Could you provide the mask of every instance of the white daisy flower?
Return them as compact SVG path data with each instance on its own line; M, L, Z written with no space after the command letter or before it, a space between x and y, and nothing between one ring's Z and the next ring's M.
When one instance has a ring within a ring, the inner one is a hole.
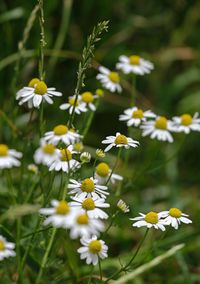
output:
M22 157L22 153L17 151L13 149L9 149L7 145L4 144L0 144L0 169L10 168L14 167L18 167L22 164L21 163L18 159Z
M133 108L129 108L124 111L124 114L120 115L119 118L120 121L126 121L128 127L133 126L138 127L141 123L142 122L147 120L147 118L155 118L156 116L153 112L149 110L145 111L136 107L131 107Z
M189 224L193 222L188 218L186 217L190 216L182 212L182 211L177 208L172 208L168 211L163 211L159 213L161 217L161 218L165 218L164 220L164 224L167 225L171 225L173 228L178 229L178 227L181 223Z
M96 265L98 262L100 257L100 259L108 258L106 257L108 256L107 253L108 248L107 246L103 240L97 240L97 238L98 237L94 236L93 237L89 239L90 238L83 237L80 241L83 246L78 249L77 252L80 253L80 258L82 259L86 259L86 263Z
M172 127L175 132L184 132L185 134L189 134L191 130L192 131L200 131L200 121L199 114L197 113L195 113L193 117L189 114L184 114L179 117L172 117L173 123Z
M67 109L69 110L69 114L73 114L72 113L74 107L75 101L75 96L72 96L68 98L68 103L63 103L65 104L60 105L60 109L63 110L67 110ZM86 112L87 110L87 108L86 108L84 103L81 100L81 96L78 96L78 98L76 102L75 109L76 110L74 110L76 114L81 114L82 112Z
M56 148L53 144L48 144L43 140L41 140L41 144L40 148L39 148L35 151L34 158L35 163L40 164L46 165L47 166L53 163L53 161L55 161L58 156L58 152Z
M110 150L113 147L123 147L127 149L129 149L131 147L136 148L134 147L138 147L139 143L138 141L131 139L133 138L126 137L126 136L121 134L118 132L117 131L116 136L107 136L106 139L102 141L102 144L109 144L104 151L106 152Z
M68 193L71 194L75 194L77 198L78 197L84 197L82 198L88 197L92 197L97 198L101 197L102 198L106 198L106 195L109 195L109 192L107 191L108 187L106 186L100 185L98 184L98 180L93 178L94 177L89 177L91 178L87 178L79 182L73 179L70 179L70 184L69 182L68 188L72 190Z
M58 155L57 154L57 158L51 163L53 164L49 164L49 171L56 170L54 171L58 171L62 170L64 172L74 171L76 169L80 167L80 163L76 160L72 158L72 154L76 152L74 151L73 150L73 146L71 145L66 148L62 149L59 150L59 149L56 150Z
M98 164L95 170L95 178L98 180L99 184L105 184L107 181L110 176L110 182L113 184L114 184L118 181L122 181L123 179L123 177L117 174L113 173L112 172L111 178L110 175L112 171L107 163L103 162L102 162Z
M15 246L15 244L10 242L6 242L8 241L1 235L0 236L0 261L1 261L5 258L12 257L16 256L16 254L14 250Z
M92 235L99 235L99 232L102 232L104 229L104 225L102 221L96 219L90 218L89 217L87 213L83 210L79 211L80 210L76 210L76 214L73 215L73 225L71 226L70 233L70 237L73 239L77 239L75 238L86 236L84 237L89 237Z
M40 81L38 78L34 78L29 82L28 87L24 87L20 90L17 93L16 99L19 100L19 105L21 105L27 102L29 107L32 108L32 107L39 108L40 104L44 101L50 104L53 104L53 99L52 101L51 97L56 96L62 96L62 93L54 90L56 89L54 88L48 88L45 82L44 81Z
M123 55L119 57L119 63L116 64L116 68L123 71L123 73L127 74L132 73L139 75L142 75L150 73L154 68L154 66L151 62L144 59L136 55L133 55L129 57Z
M74 209L70 207L70 205L64 200L59 201L57 200L53 200L52 199L51 204L53 207L49 208L41 208L39 211L39 213L43 215L50 216L44 221L44 225L48 225L50 224L54 227L58 228L62 228L61 227L66 229L71 227L73 224L73 216L75 213Z
M91 109L89 110L94 111L96 110L96 106L93 104L94 100L98 97L92 94L92 93L87 91L87 92L82 93L81 96L81 100L86 109Z
M110 71L110 70L102 66L99 67L99 72L100 72L96 77L102 84L104 88L110 90L111 92L115 92L115 91L119 92L123 91L122 90L120 83L120 78L118 73L114 71Z
M107 203L105 203L105 199L104 199L97 197L88 197L84 198L83 196L78 196L80 197L72 197L73 202L70 202L70 205L75 208L80 209L84 209L87 213L89 217L89 218L93 218L98 219L98 218L102 219L106 219L108 218L108 214L106 213L101 209L99 208L107 208L111 206Z
M66 125L62 125L62 124L54 127L53 131L46 132L44 135L44 140L49 143L56 145L60 142L62 142L66 145L73 144L82 137L72 129L69 129Z
M162 214L151 211L153 212L146 213L148 214L139 213L141 216L134 218L130 218L130 220L132 220L137 221L131 226L136 227L141 227L146 226L148 228L152 228L152 227L156 229L162 229L160 230L165 231L164 222L161 218L161 215Z
M147 121L142 124L141 127L143 130L142 136L146 136L150 135L151 140L152 139L156 139L155 138L161 141L167 141L171 143L173 142L173 138L170 132L171 130L172 132L172 122L168 120L164 117L160 116L161 117L157 117L156 120Z

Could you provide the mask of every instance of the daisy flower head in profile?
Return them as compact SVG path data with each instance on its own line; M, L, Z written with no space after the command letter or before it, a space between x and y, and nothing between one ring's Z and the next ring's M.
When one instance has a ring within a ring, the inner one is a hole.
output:
M100 185L98 184L98 180L93 178L94 177L89 177L91 178L87 178L79 182L71 178L68 187L68 188L72 190L68 193L70 194L74 194L78 197L87 197L102 198L106 198L106 195L109 195L109 192L107 191L108 187L106 186Z
M120 84L120 77L118 73L119 72L111 71L105 67L101 66L99 68L99 73L96 78L99 80L104 88L110 90L111 92L115 92L116 91L120 93L122 90L122 88Z
M53 104L52 96L62 96L62 93L55 90L55 88L48 88L45 82L37 78L33 78L29 83L27 87L24 87L17 92L17 94L16 99L19 100L19 105L21 105L27 102L29 108L36 107L34 108L39 108L40 104L44 101L50 104Z
M102 144L109 144L105 149L104 151L106 152L110 150L113 147L124 147L125 149L129 149L131 147L136 148L134 147L138 147L139 143L138 141L134 140L131 138L127 137L124 135L117 132L115 136L107 136L105 140L102 141Z
M74 170L79 168L80 166L80 162L76 161L78 160L73 159L73 154L77 152L73 151L73 146L71 145L66 148L62 149L57 149L57 157L52 163L48 165L49 167L49 171L56 170L54 171L58 171L62 170L64 172L74 171Z
M170 131L172 131L172 122L164 117L163 116L159 116L154 120L146 121L141 125L141 129L143 129L142 136L146 136L150 135L150 138L153 139L157 139L161 141L167 141L171 143L174 141Z
M0 169L3 169L15 167L18 167L22 164L21 163L18 159L20 159L22 157L22 153L17 151L13 149L9 149L9 147L5 144L0 144Z
M178 116L172 118L172 130L173 128L175 132L184 132L185 134L189 134L191 130L192 131L200 131L200 121L199 114L197 113L195 113L193 117L189 114L185 113L187 114L184 114L179 117L176 117Z
M186 214L181 211L180 209L176 208L169 208L171 209L167 211L163 211L159 213L162 219L163 217L164 219L164 224L167 225L171 225L173 228L178 229L179 225L182 223L189 224L193 222L188 218L186 217L190 216Z
M131 225L134 227L142 227L144 226L148 228L152 228L152 227L156 229L161 229L159 230L165 231L165 224L163 220L161 218L161 214L152 211L146 214L140 213L139 212L140 216L135 218L130 218L130 220L137 221Z
M86 263L89 264L93 264L94 266L98 263L99 259L103 259L107 258L108 255L107 254L108 247L107 246L103 240L99 240L98 241L97 236L93 235L92 238L83 237L80 241L83 246L78 249L77 252L80 253L80 258L82 259L86 259Z
M84 92L80 95L81 99L81 101L84 106L87 110L95 111L96 109L96 105L95 107L94 101L97 97L97 96L92 94L91 92L87 91L85 92Z
M71 206L80 210L81 209L85 210L90 218L102 219L106 219L108 218L108 214L104 212L101 208L107 208L111 206L107 203L105 203L105 199L97 197L88 197L84 198L83 196L78 196L80 197L72 197L73 202L72 200L70 203Z
M78 96L77 101L75 101L75 96L71 96L68 98L68 102L61 105L60 104L60 109L63 110L68 110L70 115L71 113L72 115L73 108L76 114L81 114L82 112L86 112L87 110L87 108L86 108L84 103L81 100L81 96ZM75 105L75 109L74 107Z
M149 61L144 59L137 55L133 55L129 56L121 55L119 58L119 63L116 64L116 68L119 70L120 70L125 74L133 73L137 75L142 75L150 73L154 68L154 64Z
M145 121L149 118L155 118L156 116L153 112L149 110L145 111L136 107L131 107L133 108L129 108L124 111L124 114L120 115L119 118L120 121L126 121L128 127L133 126L138 127L141 123L141 122Z
M85 237L89 237L92 235L99 235L99 233L104 231L104 223L100 220L92 218L89 217L87 213L83 210L75 210L76 213L75 213L72 218L73 225L71 226L70 233L70 238L74 239L85 236Z
M40 144L42 145L36 150L34 156L34 160L36 164L42 164L47 166L53 163L53 161L55 161L58 156L58 152L55 146L56 145L46 143L42 138Z
M109 177L112 184L114 184L118 181L122 181L123 179L123 177L117 174L113 173L112 174L110 178L110 175L112 171L107 163L103 162L102 162L98 164L95 170L95 177L98 181L99 184L105 184L107 181Z
M44 225L52 225L52 226L57 228L61 228L61 227L66 229L71 227L73 224L72 218L75 212L73 208L70 207L69 203L68 203L64 200L59 201L57 200L52 200L51 203L52 207L48 208L41 208L39 211L39 213L43 215L48 216L45 220L44 223Z
M0 260L1 262L4 258L15 257L16 255L16 254L14 250L15 246L15 244L11 242L7 242L7 241L1 234L0 236Z
M56 145L60 142L61 142L68 146L69 144L73 144L80 140L81 136L72 129L69 129L68 126L61 124L56 126L55 126L52 131L46 132L44 135L44 140L49 143L52 144Z

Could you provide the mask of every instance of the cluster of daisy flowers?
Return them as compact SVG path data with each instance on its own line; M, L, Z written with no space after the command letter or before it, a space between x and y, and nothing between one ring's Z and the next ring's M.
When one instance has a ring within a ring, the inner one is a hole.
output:
M133 223L133 227L143 227L159 229L163 231L167 230L166 229L165 226L171 226L175 229L179 229L178 228L181 223L189 224L193 222L189 219L187 214L183 213L180 209L176 208L171 208L167 211L164 211L157 213L153 211L149 212L146 214L140 213L139 217L129 219L137 222Z
M119 116L119 120L126 122L127 126L129 127L133 126L142 129L142 136L150 136L151 139L156 139L162 141L167 141L171 143L174 141L172 133L179 133L183 132L188 135L192 131L200 131L200 121L199 114L195 113L193 117L187 113L180 116L175 116L170 120L163 116L159 116L155 114L149 110L145 111L137 107L133 107L125 110L123 114Z
M108 247L101 238L101 234L105 231L105 222L109 217L107 210L111 205L107 202L107 198L111 193L110 188L112 184L123 180L123 177L113 172L108 163L100 161L93 169L93 175L82 178L74 178L74 172L80 170L83 163L90 161L91 155L86 152L82 153L82 137L77 130L64 124L55 125L51 131L46 132L40 140L40 146L35 152L33 157L36 164L41 164L48 167L49 171L63 172L67 173L69 178L68 191L60 200L55 199L51 200L49 207L40 209L39 213L45 216L44 225L68 230L71 239L80 239L81 246L78 250L81 259L85 259L86 263L96 265L100 260L107 257ZM123 114L119 116L119 121L125 121L128 127L134 126L142 129L142 136L149 136L153 139L155 138L159 140L173 142L173 138L170 132L183 132L187 134L191 131L200 131L200 120L197 113L192 117L190 114L184 114L179 117L173 117L171 121L162 116L158 116L150 110L144 111L134 106L125 110ZM157 213L152 211L146 214L140 213L139 217L129 219L134 221L133 227L143 227L159 229L165 231L167 226L171 226L176 230L182 222L186 224L192 223L187 214L183 213L177 208L171 208L170 210ZM38 78L33 78L28 85L17 92L16 98L19 102L19 105L27 104L29 108L39 108L44 101L52 105L54 96L62 96L61 92L56 91L56 89L47 87L46 83ZM60 106L60 110L67 110L70 116L74 113L79 115L88 111L95 111L98 99L103 96L104 91L98 88L94 94L88 91L84 92L77 96L70 96L66 102ZM121 55L115 68L125 74L133 73L137 75L142 75L150 73L154 67L152 63L136 55L129 56ZM122 149L138 148L139 142L118 132L115 135L106 137L101 143L106 145L104 152L98 149L95 154L99 157L104 157L105 153L115 147L120 154ZM105 67L100 66L97 78L102 84L103 88L110 90L112 92L122 92L119 72L115 71L111 71ZM9 169L13 167L19 167L21 163L22 154L4 144L0 144L0 169ZM14 244L6 241L4 237L0 235L0 260L10 256L15 256L14 248ZM121 199L117 204L117 208L124 213L129 213L129 207ZM37 171L36 167L32 165L29 170Z
M142 136L150 136L151 139L156 139L162 141L167 141L172 143L174 139L171 133L175 132L176 133L185 132L183 133L188 134L192 131L200 131L200 121L199 114L195 113L192 117L189 113L182 114L181 116L175 116L170 120L163 116L156 115L150 110L145 111L135 106L124 110L123 114L119 116L119 121L125 121L128 127L134 126L135 127L140 127L142 130ZM132 55L128 57L124 55L119 57L119 61L116 65L116 69L127 75L128 74L132 73L136 75L143 75L148 74L154 69L154 65L149 61L137 55ZM122 92L122 87L119 81L121 81L119 72L115 71L110 71L107 67L99 66L99 73L96 78L99 80L104 88L112 92Z

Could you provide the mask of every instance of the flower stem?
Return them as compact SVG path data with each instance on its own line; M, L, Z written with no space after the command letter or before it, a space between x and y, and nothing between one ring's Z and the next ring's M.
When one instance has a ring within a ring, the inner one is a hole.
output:
M50 237L48 245L45 252L44 256L42 260L41 265L38 276L37 277L35 284L37 284L41 283L42 278L46 265L50 251L52 247L53 243L57 230L56 228L53 228L52 231L51 237Z
M102 274L101 261L99 256L98 258L99 272L100 278L100 282L103 283L102 280L103 276L102 278Z
M77 76L77 82L74 94L75 99L71 115L70 115L68 123L69 128L71 128L73 124L75 113L75 109L79 94L81 89L84 84L85 74L86 70L90 67L91 60L94 55L95 45L95 43L99 41L100 40L100 36L105 29L107 32L108 26L108 21L104 21L99 23L94 28L91 34L87 39L87 43L83 50L81 62L79 64Z
M86 284L91 284L92 274L93 274L94 266L92 266L92 267L88 281L88 283Z
M43 4L43 0L38 0L39 7L40 13L39 17L40 29L40 36L41 34L40 43L40 57L39 68L39 72L40 80L44 80L44 48L46 44L45 40L44 25L44 13Z
M106 186L108 184L116 167L120 157L122 151L122 147L120 147L118 153L115 163L107 180L105 184Z
M135 259L138 254L138 253L140 250L147 236L149 229L150 228L147 228L144 236L140 242L134 254L130 260L126 265L121 268L107 279L106 282L107 284L107 282L115 277L123 271L126 271L128 267L132 264L133 260Z

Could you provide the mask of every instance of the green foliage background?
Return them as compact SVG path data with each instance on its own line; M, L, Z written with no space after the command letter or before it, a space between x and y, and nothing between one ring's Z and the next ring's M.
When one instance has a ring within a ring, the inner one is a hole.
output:
M95 79L98 63L112 69L121 54L138 54L155 63L155 70L149 75L138 77L136 83L137 95L136 104L144 108L149 108L159 114L169 117L187 112L192 114L200 109L200 39L199 35L200 15L200 1L176 0L172 1L116 0L103 0L99 1L87 0L44 1L45 21L45 35L46 39L45 64L46 80L49 86L54 86L65 95L52 106L45 106L46 130L50 129L57 123L65 122L66 118L63 112L57 112L57 108L68 96L73 94L76 82L76 74L81 52L87 36L97 22L110 19L109 30L103 37L96 50L92 67L87 74L85 90L93 91L101 85ZM152 141L148 138L142 139L139 131L133 130L133 136L141 141L140 149L133 153L130 166L126 168L121 164L118 168L118 172L127 178L123 185L121 197L129 203L132 211L132 215L137 215L138 211L159 210L175 206L181 208L190 215L193 221L192 226L183 226L177 232L170 230L164 240L157 241L161 237L158 232L152 235L149 241L152 248L151 256L147 256L146 261L173 245L183 242L187 244L186 249L171 259L130 283L138 284L147 283L200 283L200 260L199 256L200 244L200 222L199 183L200 149L199 145L200 133L192 133L186 137L180 134L175 136L175 143L171 145ZM2 0L0 4L0 28L1 34L0 59L0 140L25 153L27 164L31 163L33 151L37 148L37 142L38 136L32 133L30 147L23 149L23 139L27 133L26 124L29 116L27 108L18 108L15 98L16 91L26 84L33 77L38 77L38 64L39 42L40 36L38 19L36 19L23 52L19 72L14 71L18 57L18 43L21 39L25 25L36 2L32 1L17 1ZM125 90L121 95L107 93L96 114L85 144L93 148L101 147L100 141L107 135L113 134L118 130L127 134L125 124L118 121L118 117L129 104L129 98L128 93L132 90L131 82L127 82ZM110 237L111 254L113 257L131 250L141 237L141 232L131 229L130 222L126 216L122 216L117 219L118 225L111 230ZM58 278L57 282L53 281L64 267L51 263L48 265L58 269L57 274L53 268L52 283L64 283ZM2 189L0 203L2 213L7 207ZM37 116L32 125L37 128ZM6 278L5 273L0 268L0 274ZM15 126L19 129L19 134L16 130ZM145 251L141 258L145 258Z

